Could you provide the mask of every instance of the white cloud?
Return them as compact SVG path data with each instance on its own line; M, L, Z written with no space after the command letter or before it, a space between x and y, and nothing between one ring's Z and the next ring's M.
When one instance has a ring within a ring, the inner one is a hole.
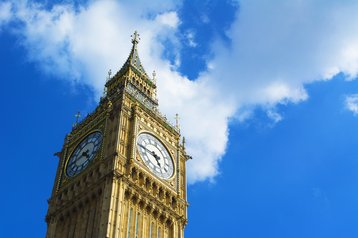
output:
M48 11L40 4L36 4L31 1L21 1L13 5L13 13L16 19L20 21L25 25L19 27L18 32L23 38L22 44L28 49L31 60L38 62L44 70L51 73L58 74L69 81L86 84L92 87L98 95L102 90L106 73L110 69L117 70L124 62L129 53L130 47L130 36L134 30L138 30L142 36L141 48L146 49L145 55L150 54L157 50L161 52L161 46L152 44L156 38L162 35L169 37L171 33L167 26L174 27L174 22L165 23L152 19L143 18L143 15L152 14L149 9L137 6L134 11L133 4L127 2L121 3L109 0L91 2L88 6L75 9L73 5L65 4L56 5ZM154 1L150 3L157 6L158 16L174 20L177 14L168 10L171 6L169 1L160 8ZM167 15L162 11L168 11Z
M308 96L304 88L305 84L320 80L328 79L340 72L344 73L348 78L356 78L358 68L358 16L355 12L358 8L358 1L300 1L296 0L286 1L281 0L272 2L255 0L241 0L240 5L240 10L235 21L227 33L233 43L228 47L220 42L214 45L216 56L209 62L212 67L207 74L211 81L228 94L234 95L236 101L244 105L271 104L292 102L297 103L306 100Z
M49 10L31 2L23 1L12 3L11 12L6 11L7 16L23 23L16 29L32 60L39 63L45 71L57 74L71 82L89 85L95 92L98 98L102 90L108 68L117 71L124 62L131 46L129 37L136 29L142 34L139 49L143 64L148 71L156 70L158 77L158 93L160 108L170 119L178 112L181 116L182 134L187 137L187 150L195 159L188 161L188 176L191 183L215 177L218 173L218 163L225 152L228 136L228 124L231 117L243 120L253 117L252 108L256 106L267 108L267 116L275 122L282 120L280 113L274 110L276 104L289 103L298 103L309 98L303 85L319 80L328 80L336 74L342 72L350 79L354 79L358 72L358 5L357 1L320 1L282 0L274 1L244 0L240 1L240 11L227 33L231 41L230 45L218 40L211 46L214 56L207 64L208 70L202 73L196 81L191 81L174 70L180 64L179 51L182 46L176 36L180 20L177 13L181 3L176 1L152 1L149 5L139 1L104 1L92 1L85 6L75 9L73 5L58 4ZM169 61L162 58L164 47L161 39L168 39L175 45L172 49L176 58L177 65L171 65ZM5 2L0 5L9 9L9 3Z
M88 84L94 91L98 98L102 91L107 71L110 67L114 71L118 70L125 61L131 48L130 37L134 30L139 30L142 40L138 46L141 59L149 74L154 68L157 72L158 95L161 110L171 119L177 113L182 115L181 125L182 133L187 139L187 150L195 159L188 163L188 176L191 183L213 177L218 173L217 164L226 147L228 128L228 119L232 112L233 108L223 101L212 88L203 81L192 82L175 71L176 65L171 65L169 61L161 58L164 47L159 39L169 39L179 49L179 44L175 36L176 28L180 23L176 12L171 8L179 3L168 4L164 8L142 9L134 8L133 3L125 1L121 3L114 1L105 0L91 2L88 6L75 9L73 5L56 5L50 10L46 9L40 4L24 1L12 5L14 18L22 23L16 30L28 52L31 60L37 62L46 72L58 75L72 83ZM172 49L176 53L177 49Z
M280 114L276 111L272 109L268 109L270 110L267 110L267 114L268 118L269 118L275 123L276 123L280 122L283 118L281 114Z
M214 43L212 48L215 55L208 63L208 71L201 74L200 78L217 91L221 95L221 99L229 99L235 107L226 117L230 118L234 117L243 120L253 116L249 109L258 105L267 109L267 116L272 120L277 122L283 119L281 114L273 109L277 104L298 103L309 98L304 85L320 80L328 80L339 73L344 73L347 79L353 79L357 77L358 69L358 14L356 14L358 7L358 1L319 1L281 0L275 1L241 0L239 11L227 34L231 41L230 45L225 42L218 41Z
M345 101L345 107L355 115L358 115L358 94L351 94L353 95L346 96Z
M167 12L159 15L156 17L156 19L160 24L168 26L172 28L176 28L179 24L180 22L176 12L172 11L171 12Z
M0 26L6 23L11 20L12 16L11 8L12 6L10 2L3 2L1 3L0 4Z
M228 138L228 121L230 117L235 111L235 107L233 103L223 98L209 85L204 81L200 81L192 82L174 72L164 71L160 71L159 75L165 79L158 83L159 91L159 100L161 109L170 115L177 113L182 116L181 124L182 134L186 136L187 140L187 151L195 158L187 163L189 182L199 181L215 177L218 172L218 163L225 151Z
M197 45L196 41L195 40L195 35L194 31L190 30L192 31L187 31L185 35L187 40L187 44L191 47L196 47Z

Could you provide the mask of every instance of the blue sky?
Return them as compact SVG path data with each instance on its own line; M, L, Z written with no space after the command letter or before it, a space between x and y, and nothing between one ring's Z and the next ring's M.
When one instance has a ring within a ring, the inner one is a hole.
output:
M176 111L180 113L182 134L188 138L188 152L195 158L188 163L189 193L189 223L186 230L186 237L266 237L272 238L303 237L358 237L358 83L357 79L358 67L358 1L262 1L256 0L226 1L152 1L150 6L144 1L76 1L75 6L68 1L54 1L38 2L30 1L0 1L0 33L1 91L3 135L0 140L2 152L1 195L2 212L0 227L0 237L44 237L46 230L44 219L58 161L53 154L61 149L64 137L71 129L77 110L84 115L94 110L102 91L108 69L119 70L131 50L130 35L137 29L141 35L139 53L143 64L148 73L157 72L160 110L173 120Z

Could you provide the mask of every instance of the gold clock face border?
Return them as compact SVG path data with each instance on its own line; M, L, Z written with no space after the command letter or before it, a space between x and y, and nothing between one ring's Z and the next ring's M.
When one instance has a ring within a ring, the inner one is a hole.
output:
M162 141L164 140L159 139L159 137L152 132L150 131L144 130L142 130L138 132L135 140L135 144L136 152L138 152L139 157L141 161L151 174L152 174L157 178L163 181L171 182L170 181L175 177L176 173L176 160L173 159L174 157L170 151L168 147L165 142ZM144 133L144 134L148 134L152 136L158 140L161 143L168 153L173 165L173 172L171 176L167 178L162 178L160 177L150 170L150 168L145 164L143 159L139 151L137 143L138 139L139 136Z
M94 130L93 130L87 133L83 136L81 138L76 144L72 147L73 149L67 158L63 169L63 174L64 174L66 179L73 179L83 172L87 169L89 168L89 167L95 160L102 151L104 140L104 135L102 131L98 129ZM66 172L68 164L73 154L81 142L85 140L89 135L94 133L96 132L100 132L102 136L102 141L100 147L98 151L94 157L84 169L79 173L73 176L68 176Z

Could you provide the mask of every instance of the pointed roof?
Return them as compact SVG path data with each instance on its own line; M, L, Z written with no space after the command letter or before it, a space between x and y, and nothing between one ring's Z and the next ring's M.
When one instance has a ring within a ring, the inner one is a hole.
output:
M132 36L132 43L133 45L129 56L122 68L124 68L127 66L131 66L133 67L148 78L149 78L142 65L138 54L137 46L140 40L139 35L137 31L136 30Z

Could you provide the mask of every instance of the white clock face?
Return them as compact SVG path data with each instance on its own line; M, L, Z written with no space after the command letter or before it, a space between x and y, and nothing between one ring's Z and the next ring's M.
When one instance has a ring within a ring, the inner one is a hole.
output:
M164 145L155 137L148 133L141 133L137 139L137 147L141 157L145 164L149 169L153 173L157 176L163 179L168 179L172 176L174 172L174 168L173 161Z
M92 133L85 138L76 148L72 154L67 164L66 168L66 172L67 176L72 177L76 176L78 174L85 169L88 165L94 158L100 147L102 142L102 135L99 131Z

